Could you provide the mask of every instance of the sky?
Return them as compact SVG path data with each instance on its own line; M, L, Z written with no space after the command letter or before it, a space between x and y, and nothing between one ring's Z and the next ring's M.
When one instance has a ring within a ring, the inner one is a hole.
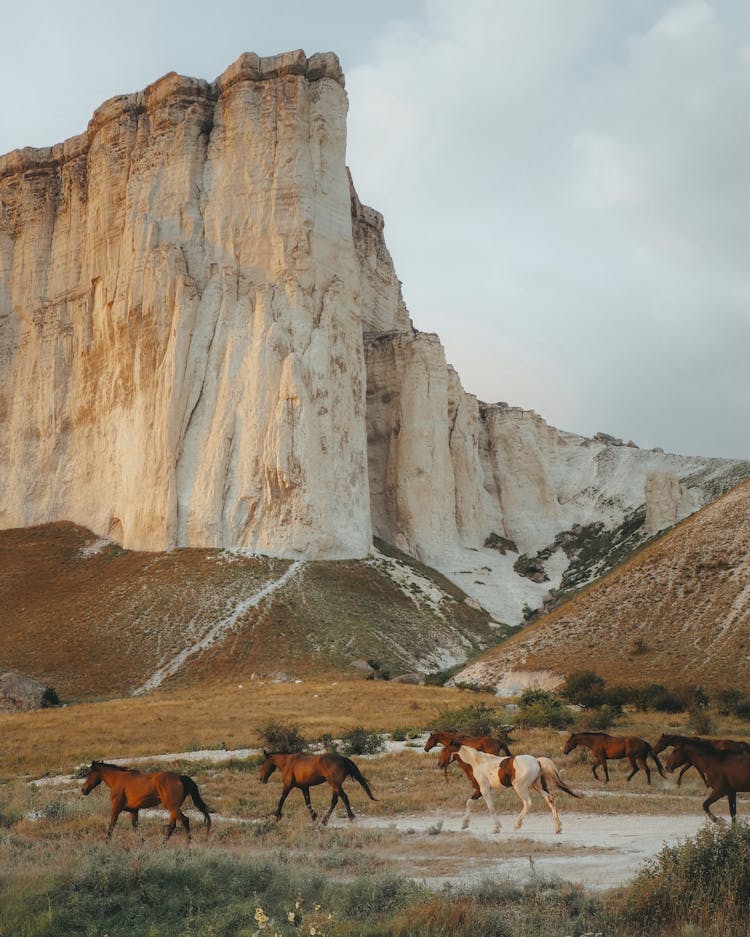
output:
M114 95L138 90L169 71L212 80L245 50L267 55L298 48L338 53L345 71L349 106L347 158L360 199L385 215L385 234L415 327L438 334L467 391L488 402L500 401L534 410L557 428L587 435L602 431L642 446L686 454L750 458L750 5L744 0L382 0L377 5L338 0L277 0L149 1L38 0L34 5L13 4L3 12L4 49L0 62L0 154L22 146L48 146L83 131L95 107Z

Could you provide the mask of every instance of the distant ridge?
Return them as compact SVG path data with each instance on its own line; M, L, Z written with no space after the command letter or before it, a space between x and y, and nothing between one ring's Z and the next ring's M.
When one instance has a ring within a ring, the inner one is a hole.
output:
M456 678L484 685L501 683L511 674L546 671L562 675L589 668L614 684L662 683L674 687L699 685L707 689L750 688L750 481L746 480L714 502L688 518L568 602L469 665Z

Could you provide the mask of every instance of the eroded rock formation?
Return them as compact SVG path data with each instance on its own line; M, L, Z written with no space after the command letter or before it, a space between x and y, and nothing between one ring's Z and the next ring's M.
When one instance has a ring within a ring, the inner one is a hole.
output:
M376 534L441 569L505 621L518 621L524 606L542 599L550 585L533 584L512 572L517 555L486 548L487 542L512 541L522 553L549 547L560 531L597 521L613 526L646 500L651 529L673 522L714 495L728 464L643 451L603 436L593 440L559 432L529 410L481 403L465 392L436 335L414 331L383 236L383 216L359 202L345 164L347 98L337 57L294 52L265 59L246 53L213 83L170 74L138 93L113 98L95 112L85 133L48 149L14 151L0 161L0 528L70 520L132 548L159 550L182 546L240 546L277 556L314 558L363 557ZM548 580L554 587L566 563L549 549Z

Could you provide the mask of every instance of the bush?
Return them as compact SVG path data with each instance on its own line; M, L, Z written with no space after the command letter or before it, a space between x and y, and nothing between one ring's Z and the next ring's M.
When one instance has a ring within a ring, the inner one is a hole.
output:
M519 723L526 728L536 727L541 728L546 727L564 729L570 726L575 720L574 714L555 693L540 689L531 689L525 691L521 697L517 718Z
M588 713L585 718L579 720L582 731L605 731L613 727L618 719L622 714L622 710L618 707L613 707L608 704L604 704L599 708Z
M421 731L415 727L411 726L407 727L401 726L394 729L391 733L392 740L397 741L403 741L412 740L420 737Z
M689 726L696 735L711 735L714 729L713 721L707 709L700 706L692 706L689 710Z
M479 703L460 709L446 709L441 711L431 727L435 729L455 732L471 736L491 735L502 738L506 743L510 741L512 727L505 723L505 715L499 710L484 703Z
M44 691L41 701L42 703L42 708L56 707L61 705L61 702L57 693L53 687L47 687Z
M264 747L270 751L297 753L304 752L308 746L308 740L301 734L296 726L286 726L275 723L270 723L264 728L256 729L260 736Z
M675 713L683 711L683 703L676 694L660 684L652 684L645 687L633 688L630 693L630 700L639 711L654 710L670 713Z
M382 751L385 747L385 740L384 735L378 732L366 729L362 727L357 727L342 736L342 743L341 750L346 755L353 755L376 754Z
M624 892L620 907L620 916L638 933L671 933L682 925L691 924L705 934L746 934L748 916L750 912L750 827L742 822L729 827L706 826L694 837L676 846L666 847L653 859L647 862L635 880Z
M576 704L586 709L595 709L601 706L604 702L606 684L604 679L591 670L575 672L569 675L566 682L561 691L562 697L571 703Z
M748 703L745 693L735 688L729 688L719 692L716 697L717 707L720 715L726 716L729 715L737 715L737 707Z

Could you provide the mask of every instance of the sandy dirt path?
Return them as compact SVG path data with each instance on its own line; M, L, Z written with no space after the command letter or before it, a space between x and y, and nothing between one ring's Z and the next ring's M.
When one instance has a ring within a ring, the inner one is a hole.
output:
M358 818L357 823L363 827L395 830L403 834L405 843L416 833L430 834L435 856L443 854L444 865L452 859L455 867L434 874L426 867L423 878L428 884L437 885L444 882L471 883L488 876L506 878L518 883L525 882L535 875L556 878L595 889L605 889L625 884L633 878L647 858L655 855L666 845L673 845L696 833L707 821L699 814L678 816L625 814L595 815L566 812L562 814L563 832L559 835L553 834L551 816L545 811L538 810L527 815L520 832L513 829L514 817L502 813L503 830L497 834L492 833L489 816L480 814L478 806L468 831L460 831L462 814L443 818L439 834L435 832L440 819L434 815L403 816L394 819ZM445 837L453 841L457 836L462 838L461 850L444 848ZM482 855L471 857L471 840L482 842ZM486 856L486 843L497 847L497 858ZM343 825L345 820L337 817L335 825Z

